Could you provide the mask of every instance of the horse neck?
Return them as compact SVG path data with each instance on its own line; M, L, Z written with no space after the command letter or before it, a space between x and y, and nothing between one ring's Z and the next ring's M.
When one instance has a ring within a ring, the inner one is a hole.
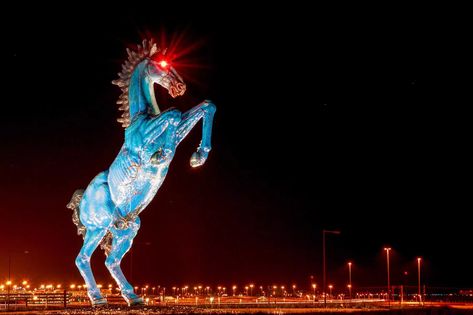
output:
M148 62L149 61L145 60L136 67L131 76L128 95L129 101L130 120L132 120L136 115L144 113L147 114L149 108L156 110L157 109L156 100L155 100L153 83L148 76L147 71Z

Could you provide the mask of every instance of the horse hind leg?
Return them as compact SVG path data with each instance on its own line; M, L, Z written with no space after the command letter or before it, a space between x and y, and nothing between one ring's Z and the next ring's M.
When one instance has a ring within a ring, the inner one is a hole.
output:
M105 262L105 264L110 273L115 280L121 291L122 296L125 299L129 306L144 304L144 300L135 293L132 285L128 282L123 273L120 266L122 260L125 254L128 252L132 245L133 239L136 235L140 226L140 221L138 217L134 222L129 222L128 228L122 230L114 229L110 229L113 235L112 246Z
M93 306L102 305L108 302L103 298L97 285L90 266L90 258L106 234L112 221L112 211L114 207L110 197L110 193L106 179L108 172L102 172L94 178L86 190L80 202L79 208L80 212L79 216L80 222L85 229L85 236L83 245L75 261L78 268L86 284L89 297Z
M76 265L85 281L87 288L89 297L91 301L93 306L103 305L107 303L106 299L103 298L98 288L90 266L90 260L91 256L105 235L108 229L102 228L96 228L94 229L87 229L83 245L75 261Z

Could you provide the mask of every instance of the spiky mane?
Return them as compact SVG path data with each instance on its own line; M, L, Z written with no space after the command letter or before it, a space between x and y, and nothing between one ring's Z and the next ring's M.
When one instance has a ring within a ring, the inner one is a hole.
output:
M122 65L122 70L118 74L119 78L112 81L112 84L119 86L122 92L116 103L119 105L119 110L123 111L122 115L116 120L125 128L129 126L130 124L129 99L128 95L129 87L131 76L136 66L142 61L148 57L150 57L159 51L159 49L152 39L149 40L143 39L142 44L137 46L137 51L134 51L127 48L128 58Z

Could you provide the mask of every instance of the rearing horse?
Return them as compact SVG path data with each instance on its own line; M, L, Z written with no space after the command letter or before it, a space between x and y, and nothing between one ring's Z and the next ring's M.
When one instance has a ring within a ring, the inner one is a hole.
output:
M210 101L205 101L183 114L176 109L160 112L154 96L154 86L155 82L166 89L172 97L183 95L186 89L183 80L152 41L144 40L136 52L127 49L128 59L123 65L118 79L112 82L121 88L122 94L117 102L124 112L118 120L125 129L125 141L119 153L109 169L98 174L91 182L85 191L81 190L76 191L67 207L74 211L73 222L77 225L78 233L83 235L84 243L75 261L76 265L85 281L89 297L93 306L106 304L107 300L102 296L94 278L90 264L91 256L100 243L107 256L105 265L119 286L122 295L129 305L142 304L144 300L134 293L133 287L126 279L120 267L121 260L131 247L140 226L139 214L151 201L164 181L177 146L200 120L203 119L203 130L201 144L191 157L190 164L194 168L205 163L211 148L211 137L213 118L216 108Z

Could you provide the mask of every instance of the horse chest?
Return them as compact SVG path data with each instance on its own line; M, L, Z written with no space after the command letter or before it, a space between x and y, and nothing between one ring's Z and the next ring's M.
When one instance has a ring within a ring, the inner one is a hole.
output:
M169 163L165 163L160 165L155 165L149 162L144 161L135 153L128 152L122 149L121 153L110 167L108 180L112 199L117 207L129 209L125 212L131 211L138 207L145 207L152 199L163 182L168 171Z

